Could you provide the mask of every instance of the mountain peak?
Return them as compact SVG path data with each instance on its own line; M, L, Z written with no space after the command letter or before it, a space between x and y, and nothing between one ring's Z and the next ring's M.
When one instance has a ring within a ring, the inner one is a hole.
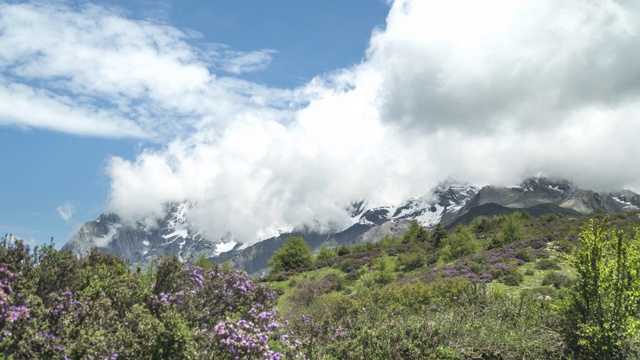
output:
M530 177L523 180L513 188L517 189L521 189L526 192L529 191L540 191L547 192L552 191L562 195L567 195L573 192L578 188L571 183L571 182L565 179L547 177L539 175L540 176Z

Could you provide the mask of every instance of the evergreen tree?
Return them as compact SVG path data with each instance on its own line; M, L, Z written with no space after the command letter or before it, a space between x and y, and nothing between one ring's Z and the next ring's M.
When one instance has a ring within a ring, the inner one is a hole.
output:
M337 252L334 250L330 250L324 245L322 245L321 249L317 255L315 259L319 261L329 259L333 257L337 256Z
M509 216L505 216L504 220L501 227L502 233L502 243L507 244L515 242L523 237L522 229L522 225L519 218L521 216L517 212Z
M302 237L290 237L279 250L278 249L270 260L269 258L268 265L272 267L272 271L277 272L285 271L310 266L313 262L313 254L310 248Z
M417 220L413 220L410 225L408 230L404 234L402 240L403 243L418 242L425 242L429 240L429 233L419 224Z
M435 227L431 236L431 240L435 247L440 247L448 237L448 233L441 223L438 223Z

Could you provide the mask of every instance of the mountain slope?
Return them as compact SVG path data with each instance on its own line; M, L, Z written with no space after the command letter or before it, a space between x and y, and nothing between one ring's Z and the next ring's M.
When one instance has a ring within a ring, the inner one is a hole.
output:
M401 235L411 221L415 220L428 229L440 222L449 228L468 223L478 216L490 217L516 211L526 211L535 216L545 213L554 213L575 216L599 210L610 213L640 209L640 195L627 190L608 193L601 193L579 188L566 180L556 180L544 177L527 178L516 186L508 187L487 186L479 188L452 178L447 179L421 197L409 199L397 205L367 199L351 203L347 210L352 220L347 227L328 233L318 233L302 227L290 227L287 232L277 231L277 235L248 246L241 245L235 242L231 234L223 239L209 239L206 234L197 232L193 223L189 221L189 211L198 204L191 202L168 205L164 217L150 220L158 226L148 226L149 221L139 222L133 226L124 224L116 214L106 213L94 221L86 223L63 248L83 257L93 246L102 251L115 253L135 263L146 263L152 256L162 255L177 256L186 261L203 256L219 262L227 260L250 273L259 273L267 269L267 261L288 238L295 235L303 236L315 252L323 245L334 247L361 242L377 241L383 236L392 234Z

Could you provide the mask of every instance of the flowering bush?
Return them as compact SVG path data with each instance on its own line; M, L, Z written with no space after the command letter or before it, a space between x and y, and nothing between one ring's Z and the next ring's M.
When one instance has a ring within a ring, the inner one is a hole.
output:
M266 285L258 283L243 272L216 265L205 271L202 267L186 265L175 258L164 259L147 271L131 271L131 266L114 255L92 251L87 258L80 260L67 253L55 251L51 245L31 251L23 243L5 238L0 244L0 353L14 358L45 359L100 359L111 360L119 358L179 359L183 358L206 359L275 359L303 357L300 349L301 343L285 324L281 322L275 308L277 293Z

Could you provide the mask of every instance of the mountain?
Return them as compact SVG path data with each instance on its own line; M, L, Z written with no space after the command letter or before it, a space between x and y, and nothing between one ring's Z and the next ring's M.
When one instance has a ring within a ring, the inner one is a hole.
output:
M63 247L62 250L69 250L80 256L85 256L94 246L102 251L116 254L135 263L144 263L153 257L158 255L179 256L183 261L201 256L212 257L229 250L236 244L229 241L225 243L208 239L205 234L195 231L193 225L188 219L188 213L196 204L192 202L185 202L180 204L171 204L167 206L164 216L151 224L141 221L133 225L124 224L118 215L113 213L102 214L98 219L84 224Z
M366 199L351 203L346 209L352 221L345 227L330 233L319 233L304 227L291 227L283 231L276 231L278 235L258 242L250 246L244 246L235 242L231 234L222 239L209 239L206 233L196 232L194 224L189 219L189 212L198 203L188 202L168 205L163 217L130 225L125 225L115 213L105 213L94 221L85 223L63 248L84 257L92 247L97 247L101 251L115 253L135 263L147 263L154 255L175 255L186 261L203 256L217 262L229 261L251 274L260 274L267 270L267 261L280 246L291 236L303 236L315 252L322 246L335 247L362 242L374 242L386 235L400 235L407 229L410 222L416 220L424 227L431 228L440 222L448 228L470 223L475 217L482 216L488 217L520 211L526 211L535 216L548 213L576 216L598 210L608 213L616 213L640 208L640 195L628 190L608 193L602 193L580 188L566 180L532 176L511 187L485 186L481 188L465 183L455 178L448 178L421 197L409 199L397 205Z

